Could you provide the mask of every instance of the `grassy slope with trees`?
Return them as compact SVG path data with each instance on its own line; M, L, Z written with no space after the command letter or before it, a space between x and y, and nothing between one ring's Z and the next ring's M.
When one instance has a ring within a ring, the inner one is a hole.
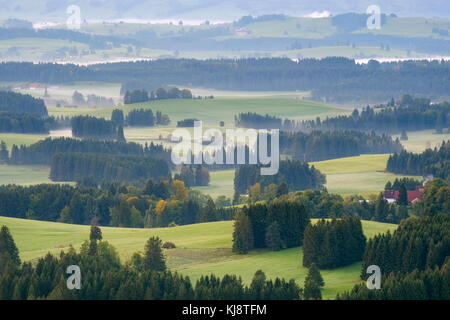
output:
M102 227L103 238L118 249L122 261L129 259L134 252L142 251L145 243L150 236L158 236L164 241L172 241L178 248L165 250L167 258L168 267L190 277L194 281L202 275L214 273L215 275L234 274L241 275L245 283L249 284L256 270L261 269L265 272L268 278L283 277L287 279L294 278L301 286L309 269L302 267L302 247L293 248L276 252L261 250L251 251L246 257L231 253L233 221L227 221L221 222L206 223L169 228L145 229L119 228ZM5 225L9 228L19 250L21 259L25 261L34 260L50 252L55 254L62 250L67 250L71 244L76 249L88 238L90 226L74 225L0 217L0 225ZM334 298L336 294L349 289L358 282L362 263L358 262L347 267L331 270L321 271L325 281L323 294L324 298ZM367 238L371 238L377 234L396 229L396 225L366 221L362 221L363 229ZM39 242L34 241L39 237Z

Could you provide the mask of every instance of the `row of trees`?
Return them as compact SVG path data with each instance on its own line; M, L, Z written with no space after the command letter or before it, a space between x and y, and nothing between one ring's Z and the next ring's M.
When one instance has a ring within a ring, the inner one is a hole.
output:
M127 90L124 95L124 104L130 104L144 102L152 100L175 99L192 99L193 97L192 92L188 89L184 89L180 90L180 89L176 87L172 87L167 90L161 87L159 87L150 93L150 96L145 89ZM124 89L123 85L121 91L123 91Z
M12 146L10 157L5 160L12 164L43 164L50 165L53 155L57 153L69 153L73 152L82 153L95 153L112 154L135 155L144 155L159 151L158 147L154 145L143 147L139 144L135 143L126 143L114 141L102 140L96 140L84 139L82 140L64 137L57 138L47 138L30 145L29 146L21 145L20 148L16 145Z
M0 215L9 217L80 224L90 224L92 220L103 226L131 227L166 227L170 225L181 225L233 219L235 208L225 208L219 202L215 203L209 196L204 195L197 191L187 189L182 181L172 180L153 181L149 179L143 188L129 185L110 183L104 183L101 190L95 184L88 186L81 185L74 187L68 185L44 184L26 187L13 185L0 186Z
M167 125L171 122L167 114L162 114L162 111L157 111L155 116L151 109L132 109L125 118L122 109L116 109L112 111L111 120L117 127L121 126L123 127L127 125L130 126L146 126L163 125Z
M183 181L187 187L198 186L206 186L209 184L210 178L209 172L207 168L203 166L199 165L183 165L180 170L180 173L174 174L174 179Z
M388 181L385 186L385 190L394 190L398 191L403 184L407 190L415 190L419 187L422 186L422 182L414 178L411 178L405 177L403 178L397 178L393 181L395 182Z
M343 198L342 196L328 193L327 190L307 190L305 191L299 191L289 195L289 197L304 204L311 218L342 218L348 216L356 216L363 220L375 221L393 223L398 223L402 220L409 217L408 211L404 206L400 206L394 203L390 204L385 200L382 192L377 196L371 196L368 201L359 196L351 196Z
M261 115L256 113L248 112L246 113L240 113L236 116L235 114L235 126L238 127L248 128L261 129L282 129L282 120L275 116L271 116L267 114Z
M118 132L116 127L112 121L106 120L102 118L98 118L86 115L88 116L79 116L73 117L71 122L72 126L72 135L75 137L88 138L111 139L116 139L118 136Z
M439 103L431 103L430 100L422 98L414 98L408 95L404 95L400 101L398 106L392 106L392 103L378 106L380 112L375 112L375 108L368 106L360 111L355 108L351 115L342 115L334 117L327 117L326 119L306 120L296 125L301 128L309 129L374 131L380 133L399 133L403 131L413 131L429 129L436 129L439 133L450 126L450 103L446 101Z
M25 262L21 265L17 248L8 228L3 226L0 233L0 300L62 299L69 300L93 299L110 300L172 300L176 299L189 300L233 300L248 299L255 300L264 299L269 300L273 299L292 300L301 298L301 290L293 279L288 282L283 279L267 280L262 270L256 273L250 286L245 286L241 278L231 275L226 275L221 278L214 276L202 276L194 286L188 278L167 270L164 254L162 248L162 241L156 237L151 237L147 242L144 248L144 254L135 253L130 260L122 264L116 249L107 242L102 240L102 236L100 228L93 226L91 230L90 239L84 242L79 253L72 247L65 252L61 252L58 257L48 254L33 264ZM67 289L66 268L71 265L78 265L82 273L80 287L77 291Z
M143 157L148 157L165 160L168 163L170 163L170 150L166 149L161 145L156 145L152 143L148 146L147 142L144 146L136 143L127 143L118 141L86 139L81 140L71 138L62 137L58 138L49 138L37 142L29 146L23 145L19 146L13 145L10 154L4 141L0 144L0 162L8 164L36 164L51 165L54 154L69 153L78 153L120 155L129 155ZM97 182L99 180L93 179Z
M449 181L450 177L450 141L441 143L443 144L438 148L426 150L420 154L404 151L391 155L388 160L386 170L398 174L420 175L424 176L429 174Z
M133 181L150 178L158 180L161 179L166 179L170 176L170 172L168 164L165 160L146 156L122 155L92 154L84 153L57 153L52 157L50 175L50 179L54 181L76 181L85 177L91 178L99 182L104 181Z
M0 90L0 111L11 113L15 113L22 114L20 113L32 114L41 117L47 117L48 115L47 108L43 100L35 98L30 95L26 94L22 94L11 91L4 91Z
M51 125L52 125L52 118L45 119L33 114L23 113L0 112L0 132L9 133L48 133Z
M272 175L261 175L260 173L261 165L241 165L235 170L234 187L235 192L241 194L246 193L249 188L257 183L259 183L263 192L265 187L271 184L279 184L285 181L290 191L312 189L321 189L325 182L325 176L313 166L309 167L308 163L296 160L287 160L283 161L280 161L278 174Z
M330 101L382 101L409 92L434 97L448 96L450 82L447 77L450 63L446 61L408 61L379 63L375 61L367 64L357 64L354 60L337 57L331 57L322 59L302 59L296 62L286 58L262 59L214 59L201 61L193 59L159 59L152 61L142 61L86 66L21 63L1 63L0 68L0 81L31 81L47 83L56 83L80 81L103 81L124 83L125 90L148 88L176 83L187 86L204 87L227 90L311 90L314 98ZM250 46L253 41L246 39L238 42L234 39L226 45ZM218 41L208 41L208 46L217 45ZM431 40L437 42L442 48L442 40ZM161 39L157 37L153 40L161 44ZM406 39L404 45L410 44L411 39ZM359 38L366 35L352 35ZM423 38L420 45L425 45ZM400 42L397 36L394 41ZM188 44L193 45L190 38Z
M332 269L345 266L361 260L363 255L366 244L366 238L363 233L361 222L358 217L346 217L342 219L327 221L323 219L314 224L309 224L305 229L303 241L303 265L309 268L314 262L319 268L328 269Z
M290 155L294 159L306 161L320 161L329 159L353 156L357 156L361 154L376 154L400 152L403 148L399 140L393 140L389 135L377 135L373 132L369 133L354 131L312 131L311 133L295 132L282 132L280 134L280 153Z
M277 250L299 246L302 244L304 230L309 222L309 218L305 208L301 203L279 199L273 201L269 204L260 203L253 205L245 206L236 213L233 235L233 251L238 253L243 254L254 248L263 248L267 247L273 250Z

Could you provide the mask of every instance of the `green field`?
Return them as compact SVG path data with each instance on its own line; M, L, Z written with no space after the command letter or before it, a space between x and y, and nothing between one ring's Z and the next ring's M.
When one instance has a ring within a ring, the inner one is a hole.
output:
M49 174L50 170L48 167L40 166L29 166L7 165L0 165L0 185L7 184L12 184L27 185L43 183L53 183L49 178Z
M377 194L384 189L386 183L405 176L385 172L386 165L389 154L378 154L374 155L363 155L355 157L350 157L310 163L326 175L327 182L326 186L329 192L343 195L358 194L366 196L370 194ZM210 195L215 198L219 195L224 195L230 198L233 196L233 190L234 170L210 171L210 185L207 187L197 187L193 188ZM421 177L407 176L416 178L421 180Z
M169 268L180 272L195 281L200 275L213 273L217 275L236 274L242 277L244 282L249 284L256 270L262 269L269 278L280 277L289 279L293 278L302 286L307 269L302 266L302 248L295 248L274 252L263 250L256 250L247 255L236 255L231 252L233 221L227 221L183 226L171 228L147 229L114 228L102 227L103 238L116 247L123 261L129 258L131 254L138 251L142 252L146 241L151 235L157 235L164 241L170 241L175 243L178 248L165 251ZM0 217L0 225L6 225L10 230L19 249L22 260L28 261L43 256L48 252L57 253L61 250L71 245L78 249L83 241L89 238L89 226L85 226L28 220ZM362 264L356 263L344 268L321 271L325 281L325 287L323 293L324 298L333 299L338 292L350 289L359 279ZM370 238L377 234L395 230L396 225L373 222L362 221L365 235Z
M388 181L392 181L396 178L409 177L413 177L421 180L421 177L397 175L391 173L385 172L386 164L390 154L378 154L374 155L363 155L355 157L350 157L310 163L326 175L327 182L326 186L329 192L345 195L354 194L366 195L379 193L383 190L385 185Z
M193 187L192 189L201 191L203 193L210 195L214 199L221 195L223 195L231 199L232 199L234 192L234 170L220 170L218 171L210 171L210 184L207 186L197 187Z
M450 133L438 134L435 133L435 130L424 130L420 131L407 132L408 140L401 142L407 151L417 153L422 153L425 149L430 148L434 149L436 147L440 147L443 141L450 140ZM394 135L393 138L400 138L400 135Z
M260 97L228 98L222 97L209 100L193 100L177 99L161 100L122 106L118 107L127 114L130 110L138 108L150 108L153 112L160 111L167 114L174 125L176 121L188 118L195 118L203 121L205 125L218 126L220 121L224 121L227 127L234 127L234 116L242 112L255 112L261 114L269 114L283 118L300 119L310 119L319 116L329 116L346 113L350 113L351 109L345 109L317 102L306 100L300 98ZM59 116L71 116L83 114L87 114L99 117L110 118L113 108L105 108L99 109L89 108L49 108L50 115Z
M48 137L48 135L34 134L27 134L5 133L0 133L0 141L4 141L5 142L7 146L9 151L11 151L12 145L15 145L14 144L19 146L23 144L24 145L29 145L35 143Z

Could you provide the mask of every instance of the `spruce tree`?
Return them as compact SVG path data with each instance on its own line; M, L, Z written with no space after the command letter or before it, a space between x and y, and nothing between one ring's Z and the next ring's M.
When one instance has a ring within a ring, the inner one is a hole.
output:
M233 235L233 252L241 254L245 254L253 248L253 236L252 227L248 216L241 210L239 210L236 215L235 219Z
M404 206L408 205L407 191L406 187L404 183L402 183L399 188L399 192L397 202L399 205L403 205Z
M322 298L321 291L320 287L318 283L310 279L309 280L305 280L303 295L304 300L321 300Z
M320 272L315 263L312 263L309 269L308 274L305 281L309 281L310 280L315 282L321 287L325 286L324 285L324 281L320 273Z
M6 144L4 141L1 141L0 146L0 163L3 164L7 164L9 160L9 155Z
M7 226L3 226L0 231L0 274L2 274L9 265L11 265L16 267L20 266L21 262L19 255L19 252L16 246L13 238Z
M117 140L118 142L122 142L126 143L126 140L124 135L124 131L122 126L119 126L117 130Z
M273 223L268 226L266 233L265 242L267 247L274 251L278 251L282 248L282 244L279 225L278 225L277 221L274 221Z
M165 258L162 251L162 240L158 237L151 237L146 244L145 248L143 265L145 270L162 271L166 271L166 265Z

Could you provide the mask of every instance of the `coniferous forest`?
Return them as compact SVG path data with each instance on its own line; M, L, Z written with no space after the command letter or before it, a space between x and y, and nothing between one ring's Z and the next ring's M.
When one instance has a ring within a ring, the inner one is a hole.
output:
M450 177L450 141L445 142L443 141L440 147L433 150L429 149L426 150L420 154L416 154L411 152L403 151L399 153L395 153L389 157L387 164L387 171L404 174L417 175L432 175L449 181Z

